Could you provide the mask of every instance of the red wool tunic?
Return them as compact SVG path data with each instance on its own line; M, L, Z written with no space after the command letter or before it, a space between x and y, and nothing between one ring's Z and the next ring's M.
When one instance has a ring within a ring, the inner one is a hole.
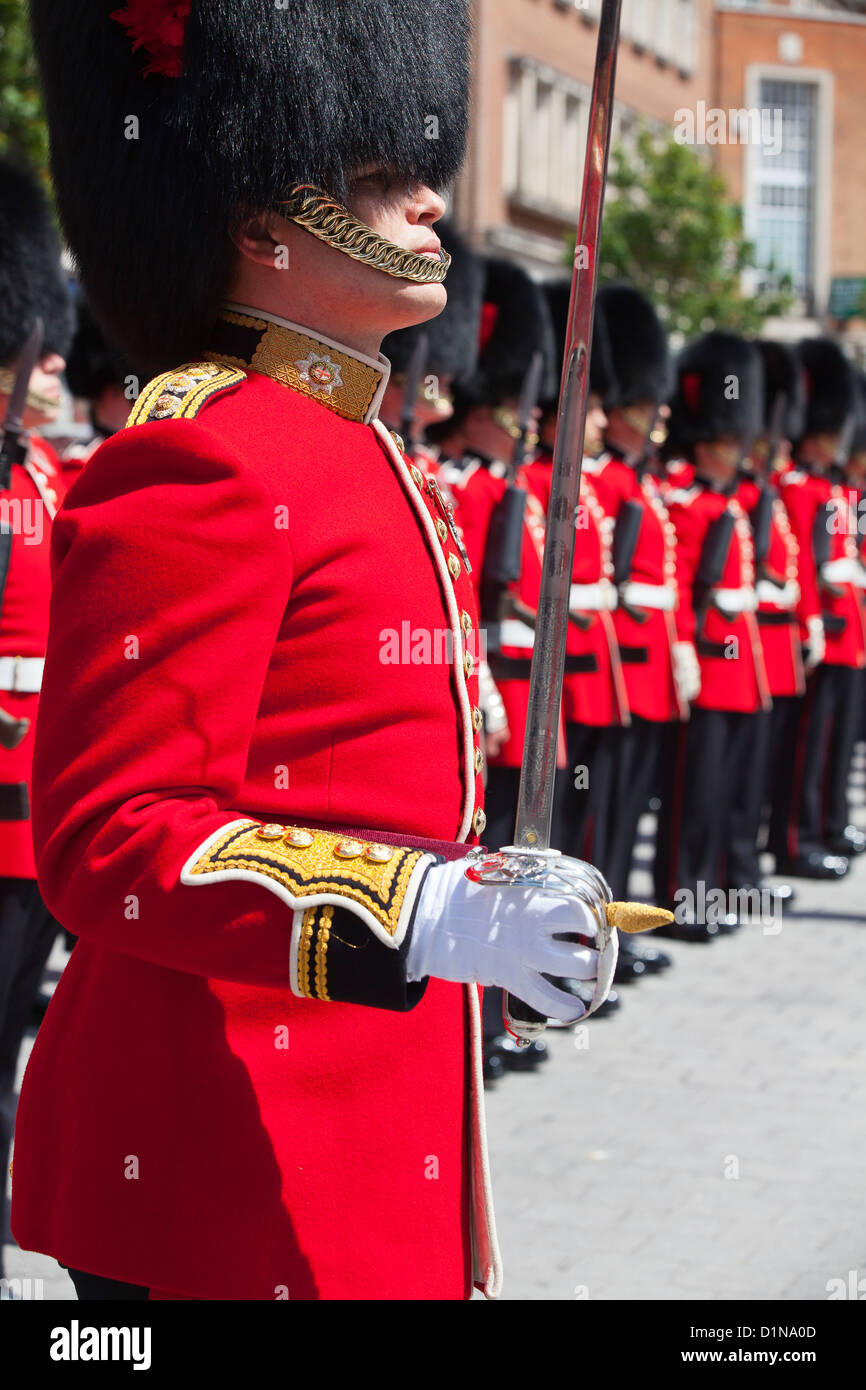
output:
M46 650L50 592L50 542L52 518L65 489L56 454L42 439L31 435L29 454L25 466L12 465L9 491L0 493L0 499L8 512L7 522L13 529L9 567L0 616L0 658L43 658ZM28 718L31 727L15 750L0 749L0 784L26 783L32 800L31 777L36 719L40 699L39 692L0 688L0 707L17 719ZM36 878L31 821L27 819L0 821L0 877Z
M486 1187L477 1066L468 1059L478 991L432 979L419 1002L366 1007L352 1001L353 976L366 978L366 1004L401 959L347 912L332 921L331 981L339 964L349 1001L331 1003L316 958L316 997L298 997L294 913L259 866L181 882L181 871L215 832L245 816L279 825L369 828L372 841L407 836L465 841L484 828L476 766L477 679L462 642L476 622L472 589L450 532L436 532L437 506L375 417L388 367L252 309L227 314L210 364L168 375L146 391L146 421L110 439L87 464L55 525L51 627L34 772L36 846L40 885L56 917L80 937L39 1034L25 1077L17 1122L12 1223L18 1243L95 1274L207 1299L462 1299L472 1287L470 1209L488 1291L499 1281ZM393 637L406 621L415 632L451 632L453 662L393 661Z
M640 477L637 470L618 457L607 453L592 462L591 479L607 515L617 520L625 502L637 503L643 511L625 594L625 606L621 601L612 617L622 659L622 669L630 712L652 722L663 722L687 716L687 709L678 696L674 675L673 646L677 636L673 614L676 604L675 562L676 532L666 510L658 480L645 471ZM661 606L650 607L638 601L642 597L651 598ZM640 660L626 660L631 653Z
M754 553L748 519L736 496L727 497L695 482L687 488L666 491L665 502L678 536L676 553L678 600L676 619L678 638L696 643L701 667L701 690L693 704L700 708L747 712L769 708L769 696L761 642L753 610L743 609L732 614L720 610L714 600L719 589L739 596L743 602L756 601L754 587ZM727 509L735 515L735 522L719 585L710 594L706 610L700 613L695 610L695 588L703 546L711 525Z

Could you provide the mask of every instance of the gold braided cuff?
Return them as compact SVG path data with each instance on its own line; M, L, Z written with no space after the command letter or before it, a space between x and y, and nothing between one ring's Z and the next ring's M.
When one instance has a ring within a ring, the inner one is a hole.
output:
M409 251L384 238L358 219L328 194L312 185L299 185L291 190L287 198L277 203L274 209L327 244L352 258L392 276L418 283L440 283L444 281L451 264L451 257L443 250L438 261Z
M425 851L353 839L333 832L240 820L222 827L194 852L181 871L181 881L187 885L241 880L267 887L301 915L308 909L321 906L342 907L356 914L383 944L396 949L402 942L424 871L436 858Z

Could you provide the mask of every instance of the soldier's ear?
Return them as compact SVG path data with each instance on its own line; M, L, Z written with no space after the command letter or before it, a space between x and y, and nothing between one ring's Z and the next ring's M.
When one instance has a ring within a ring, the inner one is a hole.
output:
M239 219L231 234L231 238L238 251L246 258L260 264L274 267L275 257L280 247L286 244L288 228L288 223L275 212L266 211Z

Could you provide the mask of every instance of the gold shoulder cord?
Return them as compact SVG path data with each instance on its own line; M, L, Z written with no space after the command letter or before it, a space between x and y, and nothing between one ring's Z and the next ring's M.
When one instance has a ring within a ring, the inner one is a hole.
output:
M287 198L277 203L274 209L330 246L343 252L352 258L395 277L422 283L440 283L444 281L451 263L451 257L442 250L439 261L410 252L387 240L357 219L344 207L322 190L310 185L299 185L292 190Z

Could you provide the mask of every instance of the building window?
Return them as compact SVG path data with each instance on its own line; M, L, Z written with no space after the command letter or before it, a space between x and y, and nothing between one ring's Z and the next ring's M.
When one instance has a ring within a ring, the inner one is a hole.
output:
M817 90L815 83L761 78L759 107L773 122L774 139L762 141L754 150L751 202L757 264L767 269L790 274L796 293L808 300L814 283L815 148L816 144Z
M583 85L527 59L518 58L511 60L504 118L503 178L505 191L509 197L537 211L570 219L575 215L579 205L590 93Z

